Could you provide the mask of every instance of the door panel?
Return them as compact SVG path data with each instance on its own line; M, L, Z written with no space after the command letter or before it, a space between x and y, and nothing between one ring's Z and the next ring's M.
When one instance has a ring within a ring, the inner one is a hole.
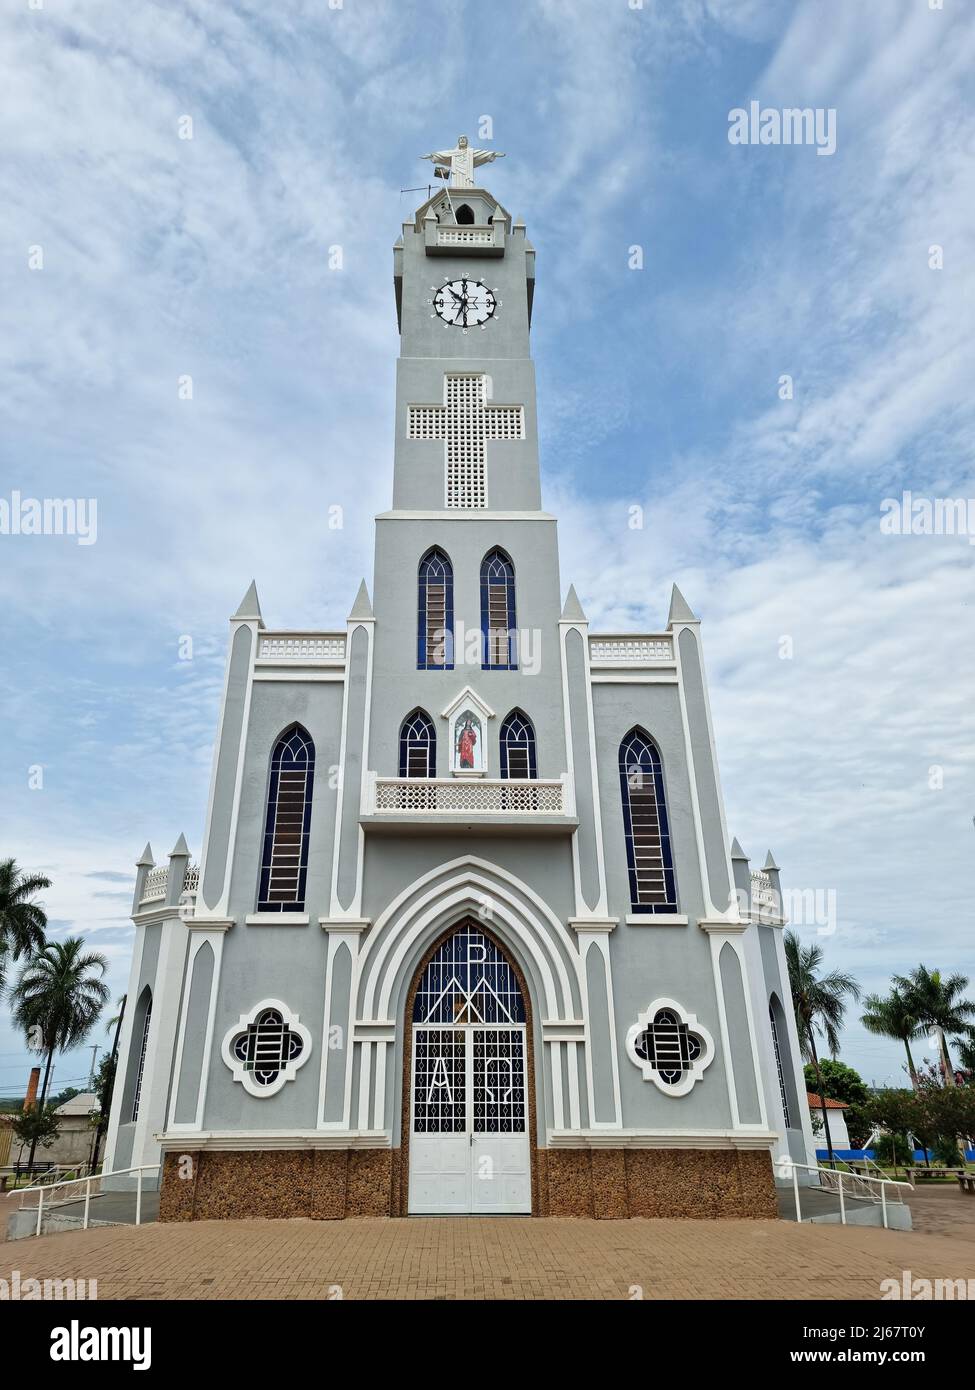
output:
M527 1108L525 1029L521 1025L502 1027L462 1025L453 1027L414 1026L411 1119L409 1213L529 1213L531 1209L531 1179Z

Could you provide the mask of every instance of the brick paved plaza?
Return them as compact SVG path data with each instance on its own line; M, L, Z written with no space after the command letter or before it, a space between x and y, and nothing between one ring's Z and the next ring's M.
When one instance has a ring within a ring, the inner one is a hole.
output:
M840 1299L880 1297L880 1282L908 1268L920 1278L975 1278L975 1242L968 1222L947 1233L799 1225L783 1221L597 1221L498 1217L389 1219L208 1222L103 1228L48 1236L5 1245L7 1262L25 1277L97 1278L100 1299L324 1299L336 1285L348 1299L626 1299L636 1284L648 1299ZM952 1210L968 1213L957 1197Z

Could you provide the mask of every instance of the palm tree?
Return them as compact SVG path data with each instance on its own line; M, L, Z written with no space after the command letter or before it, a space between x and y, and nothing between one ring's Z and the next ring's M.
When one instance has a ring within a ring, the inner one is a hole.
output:
M4 984L7 959L10 955L15 962L21 955L30 956L44 947L47 919L43 908L33 900L36 894L51 886L50 880L41 874L30 874L18 868L13 857L0 861L0 990Z
M17 983L11 992L12 1017L28 1036L28 1046L47 1055L39 1107L45 1104L54 1054L82 1043L96 1021L109 996L109 991L102 978L108 966L105 958L97 952L85 952L83 939L78 937L49 943L23 967ZM33 1165L35 1145L31 1145L29 1165Z
M913 1012L903 991L893 987L885 998L872 993L864 1001L865 1010L861 1017L861 1022L866 1029L873 1034L902 1041L906 1051L912 1088L917 1089L917 1076L909 1043L911 1039L919 1037L924 1030Z
M908 1007L917 1019L920 1032L935 1033L938 1043L945 1086L955 1086L954 1072L947 1046L946 1035L964 1033L970 1020L975 1016L975 1003L962 997L969 980L960 974L943 977L939 970L929 971L922 963L906 977L893 976L893 986L904 994Z
M969 1078L970 1084L975 1077L975 1027L969 1025L961 1037L956 1039L959 1059L962 1068L969 1072Z
M824 1089L815 1040L817 1028L824 1038L831 1056L835 1058L839 1043L839 1035L846 1009L845 995L859 1001L860 988L853 977L839 970L819 975L823 954L821 946L813 944L804 947L795 932L785 932L784 943L801 1052L815 1069L830 1165L835 1168Z

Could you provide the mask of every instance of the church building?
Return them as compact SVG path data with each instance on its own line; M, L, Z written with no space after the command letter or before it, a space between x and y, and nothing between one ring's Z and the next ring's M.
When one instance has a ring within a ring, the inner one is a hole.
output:
M138 863L133 913L136 936L104 1167L124 1186L135 1167L161 1164L161 1219L439 1214L774 1217L776 1160L810 1162L814 1151L783 947L779 871L771 857L757 873L726 829L698 618L675 586L665 626L653 633L592 632L576 590L561 591L556 519L542 508L530 332L537 257L525 229L479 181L478 169L498 156L461 141L429 157L443 183L404 225L394 248L395 307L399 325L392 507L377 517L373 585L361 584L343 630L268 631L253 583L230 622L229 652L199 867L182 838L159 866L148 848Z

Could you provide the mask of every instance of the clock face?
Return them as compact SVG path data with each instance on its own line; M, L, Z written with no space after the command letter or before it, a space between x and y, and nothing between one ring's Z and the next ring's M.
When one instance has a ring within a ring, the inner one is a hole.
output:
M495 313L499 303L493 291L481 282L466 278L447 281L435 289L432 303L437 315L447 324L461 328L465 332L472 327L483 327Z

